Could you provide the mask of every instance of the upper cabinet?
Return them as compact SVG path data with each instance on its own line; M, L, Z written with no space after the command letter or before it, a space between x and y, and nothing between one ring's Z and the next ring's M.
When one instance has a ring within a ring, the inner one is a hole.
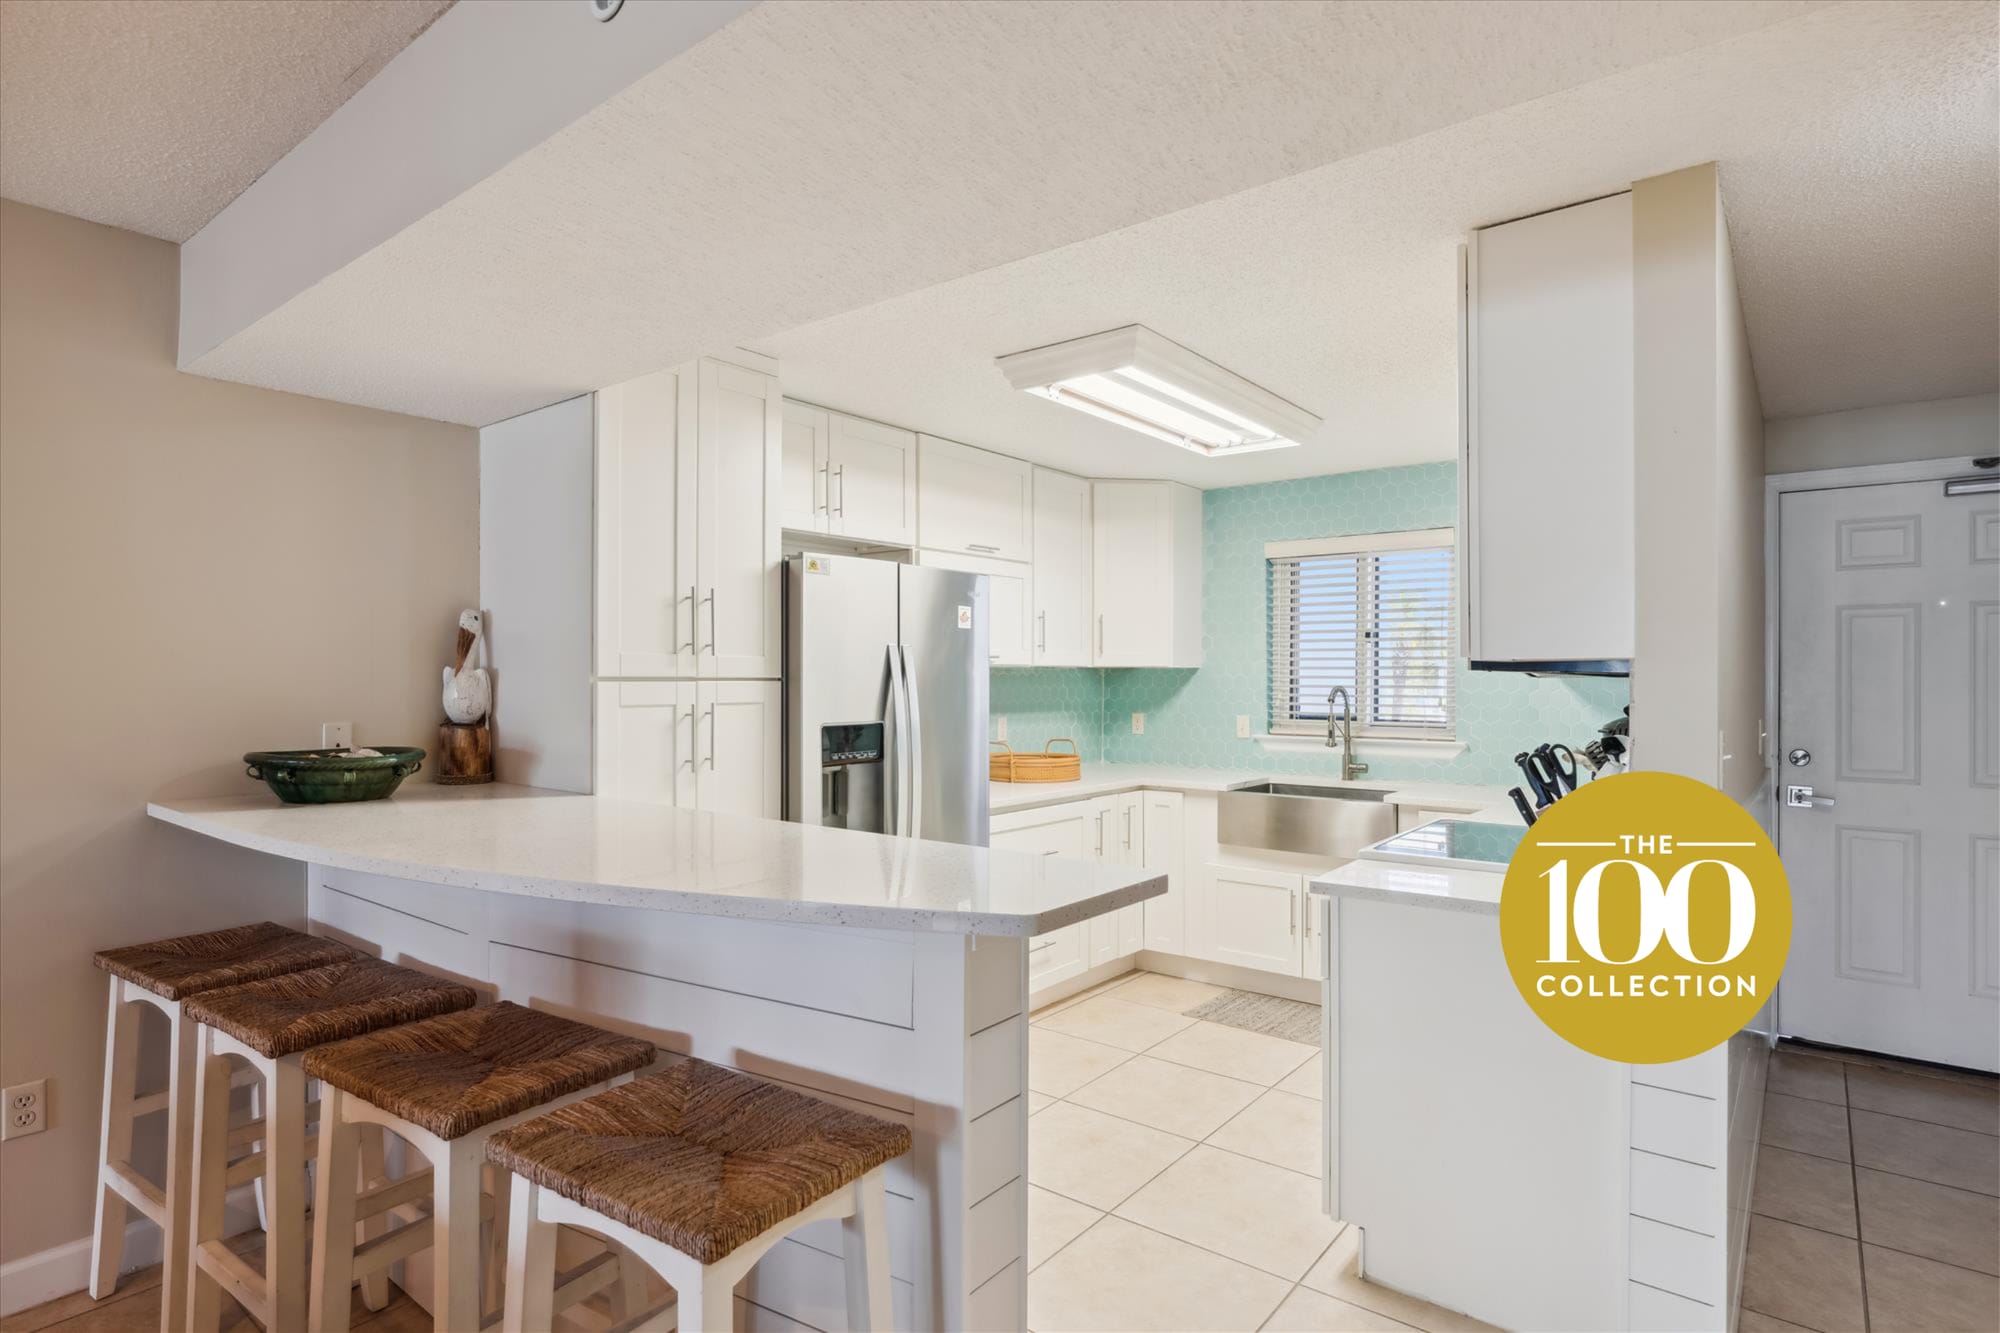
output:
M1090 666L1092 659L1092 486L1088 480L1037 466L1032 472L1033 621L1031 663L1054 666Z
M994 666L1024 666L1033 664L1031 611L1035 584L1039 582L1035 567L1023 562L1009 561L951 551L919 550L916 564L987 576L989 584L989 661Z
M1468 240L1461 326L1461 522L1466 654L1474 663L1625 661L1634 655L1634 540L1633 256L1631 195L1622 194L1480 230Z
M918 522L922 546L1026 563L1032 559L1031 466L1024 461L927 435L919 436Z
M1170 481L1100 481L1093 482L1092 563L1094 590L1093 664L1108 667L1200 667L1203 655L1202 627L1203 503L1201 491Z
M820 533L868 543L904 547L915 546L917 517L917 449L915 433L786 399L783 414L783 527L794 531Z
M779 579L781 419L776 377L770 371L711 358L598 391L596 424L598 508L596 671L600 677L695 677L776 679L782 667Z

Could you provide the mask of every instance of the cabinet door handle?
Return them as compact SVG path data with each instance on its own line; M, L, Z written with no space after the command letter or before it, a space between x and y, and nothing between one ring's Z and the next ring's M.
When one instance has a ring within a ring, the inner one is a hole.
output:
M1045 651L1047 646L1046 625L1046 610L1037 613L1038 631L1038 637L1037 646L1038 650Z
M1100 655L1104 653L1105 630L1104 626L1105 618L1101 612L1097 617L1097 651Z
M686 768L693 772L696 767L696 752L698 740L697 732L696 713L694 708L690 706L687 711L687 720L689 727L689 742L685 752L686 758L681 766Z
M1298 905L1297 894L1288 894L1288 912L1290 932L1295 938L1298 933L1297 910Z
M992 554L996 553L1000 550L999 546L972 543L968 543L966 549L977 552Z
M712 702L707 711L707 716L709 727L709 744L706 765L712 772L715 768L716 746L716 708Z
M844 464L835 467L833 478L837 494L837 503L834 509L835 516L844 518Z
M690 585L687 599L690 609L690 636L687 644L678 646L676 651L686 651L692 653L696 651L697 625L699 606L696 585Z
M708 591L707 603L710 613L710 638L707 646L707 650L711 656L715 655L717 636L717 623L716 590L712 585Z
M1096 855L1101 858L1104 852L1104 812L1100 811L1096 815Z
M822 464L817 470L818 487L814 507L815 511L825 511L830 507L831 488L828 465Z
M1128 807L1122 811L1123 817L1123 830L1122 835L1124 848L1129 851L1132 847L1131 824L1132 809Z

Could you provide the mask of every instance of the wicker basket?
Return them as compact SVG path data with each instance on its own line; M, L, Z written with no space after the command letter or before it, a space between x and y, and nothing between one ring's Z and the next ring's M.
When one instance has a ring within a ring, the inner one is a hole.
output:
M1074 741L1068 738L1055 738L1048 742L1050 749L1043 752L1015 752L1003 742L991 742L1003 752L989 755L989 770L991 781L1016 783L1061 782L1080 780L1080 758ZM1058 744L1069 744L1072 749L1068 753L1055 752L1052 747Z

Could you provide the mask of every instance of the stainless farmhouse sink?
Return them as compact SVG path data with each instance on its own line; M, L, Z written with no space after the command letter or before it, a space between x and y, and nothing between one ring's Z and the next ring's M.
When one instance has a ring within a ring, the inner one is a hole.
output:
M1384 803L1382 791L1348 787L1270 782L1220 793L1218 809L1218 842L1288 852L1326 855L1332 858L1354 858L1366 845L1395 834L1397 827L1396 807Z

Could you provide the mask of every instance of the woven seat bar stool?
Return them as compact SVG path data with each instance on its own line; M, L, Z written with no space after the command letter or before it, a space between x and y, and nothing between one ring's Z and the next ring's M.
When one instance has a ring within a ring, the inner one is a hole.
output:
M162 1329L177 1328L185 1309L196 1046L194 1024L183 1015L182 1000L199 993L359 957L357 951L339 942L264 922L105 950L94 955L94 965L110 975L90 1291L96 1300L112 1294L122 1261L128 1206L162 1229ZM170 1050L168 1088L162 1093L136 1098L141 1003L159 1010L168 1022ZM168 1119L164 1190L134 1171L130 1160L135 1119L163 1108ZM232 1132L239 1142L254 1142L262 1135L261 1115ZM246 1161L232 1185L259 1173L261 1161Z
M349 1328L352 1281L429 1248L433 1254L432 1315L437 1330L476 1330L482 1326L482 1178L488 1137L556 1106L604 1091L654 1061L653 1044L503 1001L314 1048L303 1056L304 1070L321 1081L320 1141L313 1238L311 1330ZM358 1195L352 1187L359 1133L371 1124L396 1134L425 1158L430 1168ZM355 1222L429 1198L430 1213L355 1247ZM596 1291L623 1261L614 1253L591 1280L573 1280L563 1302L570 1305ZM484 1304L498 1295L499 1254L490 1255ZM493 1236L504 1233L507 1215L496 1203Z
M308 1308L305 1177L307 1107L302 1053L326 1043L471 1007L478 997L469 986L361 955L336 963L200 993L183 1001L184 1014L197 1025L196 1096L185 1326L196 1333L213 1333L218 1327L225 1290L271 1333L294 1333L305 1326ZM265 1175L268 1198L264 1269L259 1272L225 1243L224 1205L231 1174L228 1111L232 1058L248 1064L259 1076L265 1089Z
M569 1225L606 1237L647 1263L676 1290L678 1307L641 1327L727 1333L733 1326L734 1286L774 1244L802 1226L825 1219L842 1219L848 1329L888 1329L891 1317L885 1214L884 1166L911 1148L909 1127L867 1116L702 1060L686 1059L666 1070L526 1121L487 1140L488 1160L513 1172L504 1330L529 1333L550 1328L556 1225Z

